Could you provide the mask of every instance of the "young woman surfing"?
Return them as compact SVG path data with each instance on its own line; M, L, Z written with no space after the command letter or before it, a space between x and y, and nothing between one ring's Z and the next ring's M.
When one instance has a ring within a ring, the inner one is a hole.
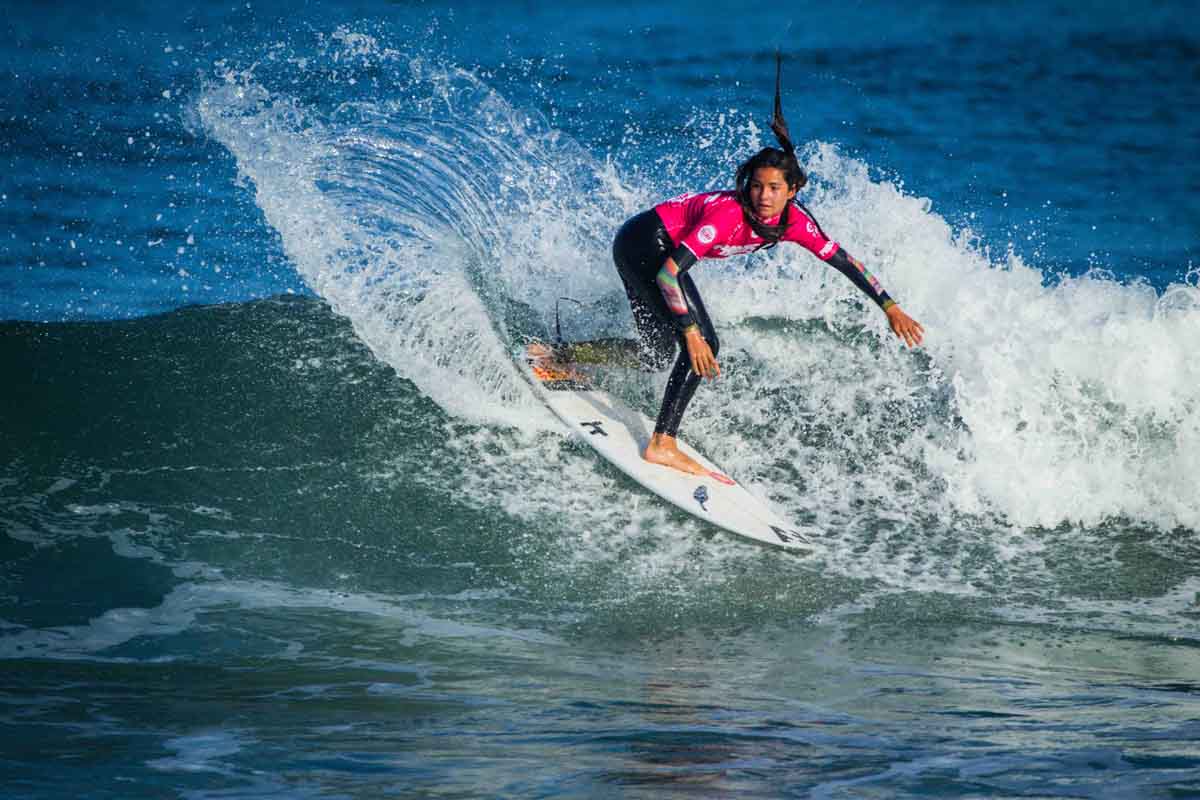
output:
M653 436L643 454L646 460L694 474L707 474L707 470L677 448L676 440L681 420L702 378L713 379L720 375L718 337L689 271L699 260L745 254L783 242L796 242L847 277L885 312L892 331L910 347L921 343L924 328L903 312L866 268L825 235L815 220L794 198L808 180L799 165L781 109L780 88L781 58L778 62L773 129L781 148L765 147L737 169L735 190L680 195L626 220L614 238L613 257L628 297L639 336L638 357L644 365L661 370L680 349L670 374Z

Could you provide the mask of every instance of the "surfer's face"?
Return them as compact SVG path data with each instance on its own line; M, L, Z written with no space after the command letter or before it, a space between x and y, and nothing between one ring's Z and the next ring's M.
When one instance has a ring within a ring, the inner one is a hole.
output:
M748 184L748 188L751 205L757 217L764 220L781 214L786 205L796 194L796 188L788 186L783 170L773 167L761 167L755 170Z

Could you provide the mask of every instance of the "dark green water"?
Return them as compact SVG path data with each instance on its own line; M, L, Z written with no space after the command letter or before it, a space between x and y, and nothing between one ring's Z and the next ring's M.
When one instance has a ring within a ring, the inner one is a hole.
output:
M311 299L179 311L132 322L60 325L6 324L0 337L0 369L33 375L4 401L0 619L4 619L3 771L9 796L159 797L166 793L202 796L824 796L1188 796L1200 791L1195 551L1186 540L1134 526L1028 532L1042 550L1040 575L1018 575L988 552L971 559L913 528L831 531L829 547L848 562L887 538L921 586L905 586L892 566L848 576L836 566L742 544L663 509L556 431L473 425L451 419L370 354L341 319ZM537 458L553 464L553 473L536 473L562 506L550 515L539 491L524 497L522 463ZM616 499L601 513L570 511L587 498ZM1090 572L1100 550L1110 556L1103 576Z

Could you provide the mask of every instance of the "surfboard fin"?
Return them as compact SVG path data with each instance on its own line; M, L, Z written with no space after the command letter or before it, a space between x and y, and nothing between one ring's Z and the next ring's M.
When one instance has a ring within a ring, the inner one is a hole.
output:
M563 296L557 299L555 307L555 344L560 347L566 343L562 334L561 323L561 302L565 300L582 307L586 304L573 298Z

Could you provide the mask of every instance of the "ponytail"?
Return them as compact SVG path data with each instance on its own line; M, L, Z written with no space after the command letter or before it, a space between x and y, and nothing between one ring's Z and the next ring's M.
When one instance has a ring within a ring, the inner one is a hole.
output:
M777 50L777 71L773 118L770 126L782 149L770 147L764 148L740 166L736 174L736 194L746 222L757 235L764 240L764 246L771 246L779 242L788 229L791 202L786 205L777 225L765 225L754 215L749 196L749 183L758 169L768 167L779 169L783 173L789 188L799 189L807 183L807 178L795 156L795 148L782 112L781 89L782 54Z
M771 124L771 128L785 153L795 159L795 147L791 140L787 124L782 112L781 99L781 81L782 59L781 51L777 50L776 54L777 66L777 72L773 118Z

